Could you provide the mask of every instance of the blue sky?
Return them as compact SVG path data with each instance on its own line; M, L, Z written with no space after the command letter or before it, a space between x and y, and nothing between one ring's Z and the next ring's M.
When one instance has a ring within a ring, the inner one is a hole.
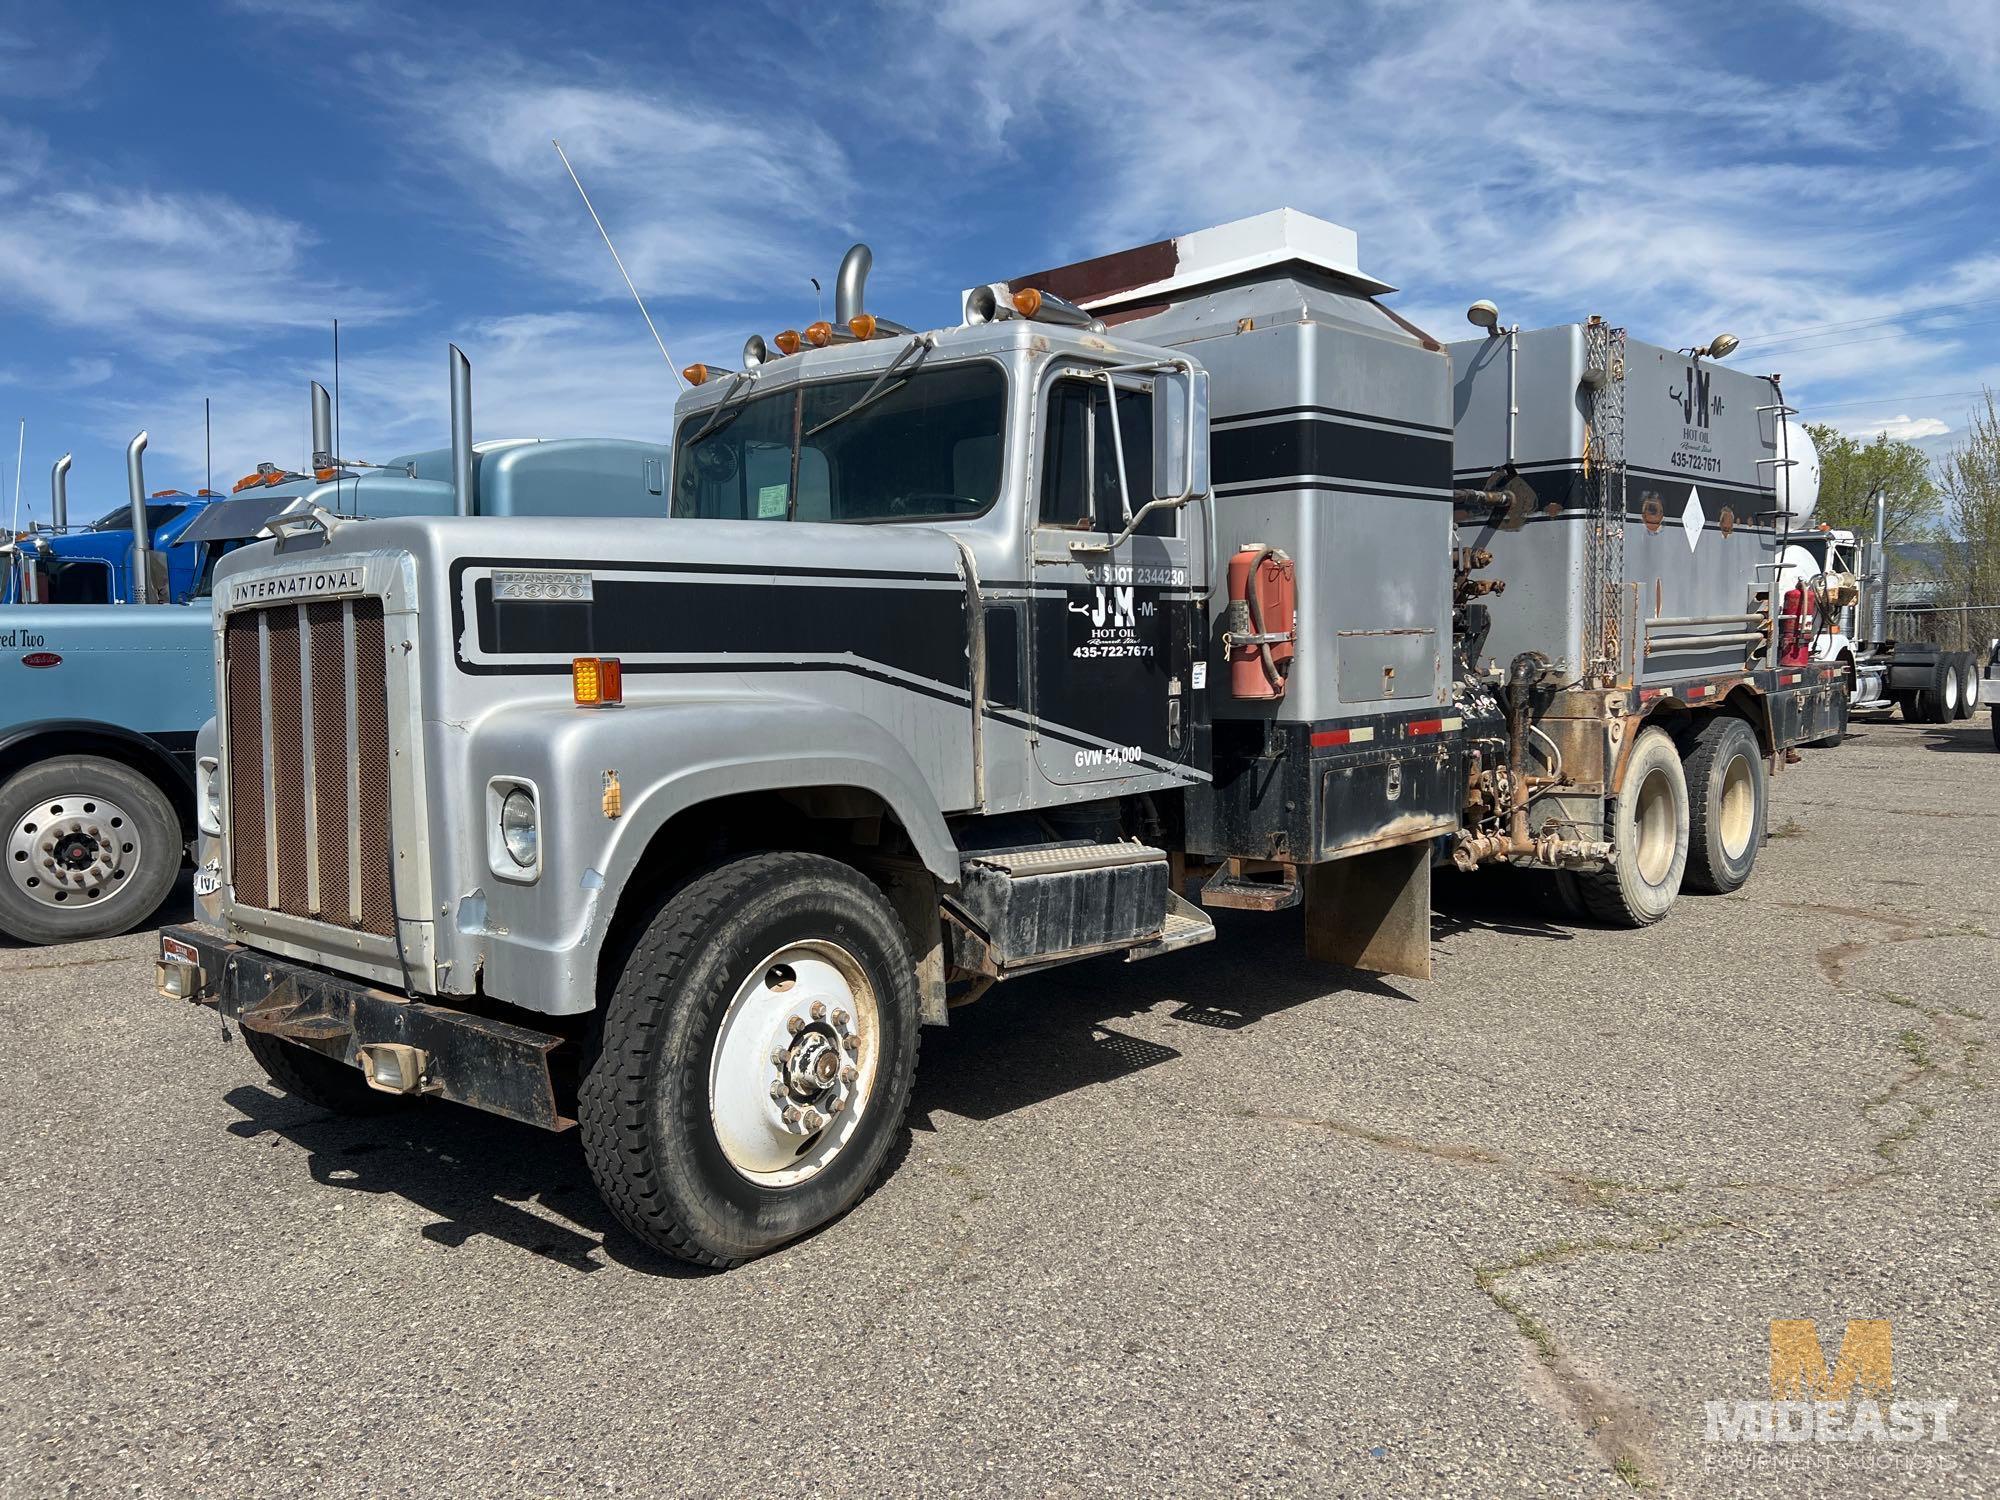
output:
M1808 416L1948 446L1979 386L2000 383L2000 5L1990 0L1814 0L1771 6L1500 0L1358 5L934 0L866 6L405 5L389 0L216 0L208 5L0 3L0 452L11 506L16 421L28 421L23 506L45 514L49 463L70 448L79 511L118 502L125 440L150 429L149 487L202 482L202 399L213 401L215 474L223 486L260 460L304 463L308 378L331 379L329 319L341 318L344 450L371 459L446 440L445 341L474 358L477 436L666 433L674 387L548 142L562 137L680 362L733 359L746 333L805 324L845 245L865 237L877 253L872 304L917 327L956 321L959 287L1289 204L1356 229L1364 268L1402 288L1391 305L1449 338L1481 295L1529 327L1602 313L1640 337L1680 346L1736 330L1746 368L1779 371Z

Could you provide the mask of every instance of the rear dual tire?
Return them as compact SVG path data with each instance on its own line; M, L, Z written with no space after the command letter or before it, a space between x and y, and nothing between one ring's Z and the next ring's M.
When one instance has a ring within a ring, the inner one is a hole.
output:
M1688 780L1673 738L1657 727L1643 728L1634 743L1611 815L1612 858L1605 870L1575 876L1574 891L1590 916L1611 925L1634 928L1650 925L1665 916L1678 896L1687 869L1690 846Z
M1753 870L1766 821L1768 773L1756 733L1745 720L1731 716L1714 717L1700 730L1684 763L1689 799L1689 847L1685 883L1689 889L1711 895L1735 891L1745 883Z
M1957 676L1957 718L1962 721L1972 718L1979 705L1980 682L1979 667L1975 654L1969 652L1956 653L1954 660Z

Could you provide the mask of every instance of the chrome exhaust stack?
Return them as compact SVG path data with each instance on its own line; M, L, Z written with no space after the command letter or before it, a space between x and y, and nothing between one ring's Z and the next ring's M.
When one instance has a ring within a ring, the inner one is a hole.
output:
M455 497L455 512L462 517L474 514L474 461L471 406L471 372L469 358L453 343L448 352L452 464L452 481Z
M149 442L149 434L142 430L129 443L126 455L130 514L133 531L131 604L148 604L153 602L150 596L153 552L147 520L142 456Z
M329 393L318 381L312 381L310 387L311 415L311 450L310 469L315 472L336 466L334 453L332 403Z
M51 525L56 532L65 532L68 526L67 495L67 474L72 464L72 454L66 453L52 466L51 479Z
M892 336L911 336L915 331L897 322L868 313L865 304L866 282L872 268L872 250L864 243L855 243L843 257L836 277L835 296L835 311L832 327L834 341L866 340L880 334Z

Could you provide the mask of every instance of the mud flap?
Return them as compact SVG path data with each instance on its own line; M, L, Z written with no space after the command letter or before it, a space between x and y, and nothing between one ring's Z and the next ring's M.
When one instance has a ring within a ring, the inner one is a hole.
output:
M1431 843L1427 840L1312 865L1306 868L1306 946L1309 957L1363 970L1420 979L1431 978L1430 939Z

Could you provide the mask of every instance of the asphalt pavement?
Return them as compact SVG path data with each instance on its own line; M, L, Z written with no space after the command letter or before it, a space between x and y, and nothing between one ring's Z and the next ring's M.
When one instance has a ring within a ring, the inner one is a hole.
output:
M926 1036L907 1148L887 1183L841 1223L740 1271L699 1274L643 1250L598 1205L575 1141L433 1102L394 1120L342 1121L281 1097L212 1015L153 995L151 932L59 949L0 947L0 1495L1155 1495L1984 1495L2000 1493L1996 991L2000 913L2000 766L1984 715L1950 729L1864 723L1841 750L1810 753L1774 783L1774 832L1745 891L1684 900L1662 925L1631 934L1569 920L1536 881L1483 873L1440 891L1432 982L1381 981L1305 961L1297 915L1227 914L1217 943L1144 964L1090 963L1004 986ZM1848 1320L1889 1320L1896 1399L1951 1403L1944 1440L1762 1443L1711 1437L1707 1403L1769 1400L1772 1319L1813 1319L1830 1367Z

